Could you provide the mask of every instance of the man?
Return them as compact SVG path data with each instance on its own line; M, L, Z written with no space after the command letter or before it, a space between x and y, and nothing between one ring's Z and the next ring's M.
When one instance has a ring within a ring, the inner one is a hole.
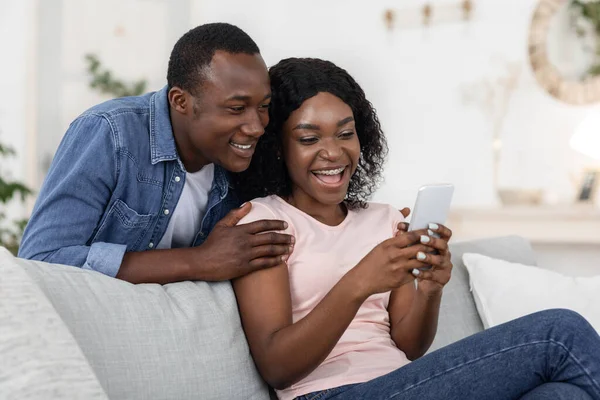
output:
M268 220L237 226L237 222L250 211L249 203L240 208L228 180L228 172L241 172L248 167L257 142L268 122L270 86L267 68L254 41L243 30L229 24L217 23L199 26L185 34L174 46L168 65L167 86L160 91L140 96L112 100L91 108L73 122L62 140L41 190L22 241L18 256L90 269L134 283L166 283L184 280L218 281L232 279L262 268L274 266L286 259L293 245L293 237L276 232L285 229L284 221Z

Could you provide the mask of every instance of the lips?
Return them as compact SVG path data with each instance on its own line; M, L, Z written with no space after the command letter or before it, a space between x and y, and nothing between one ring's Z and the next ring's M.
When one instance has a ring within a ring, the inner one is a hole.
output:
M341 166L339 167L331 168L316 170L311 171L314 176L322 183L329 186L338 186L343 181L344 173L347 167L345 166Z
M229 143L234 153L240 157L245 158L251 158L254 153L255 147L255 143L251 143L247 144L235 142L231 140L230 139Z
M251 148L252 146L252 144L246 144L248 145L240 144L236 143L232 141L228 142L234 147L243 150L247 150Z

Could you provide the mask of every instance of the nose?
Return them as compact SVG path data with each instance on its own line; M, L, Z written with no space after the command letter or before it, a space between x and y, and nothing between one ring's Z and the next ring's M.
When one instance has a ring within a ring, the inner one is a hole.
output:
M340 159L343 153L342 146L336 138L329 138L321 141L322 145L322 150L321 148L320 154L325 160L332 161L336 161Z
M247 112L248 115L247 119L241 127L241 130L243 134L257 138L261 136L264 132L265 128L268 123L268 115L265 116L258 112Z

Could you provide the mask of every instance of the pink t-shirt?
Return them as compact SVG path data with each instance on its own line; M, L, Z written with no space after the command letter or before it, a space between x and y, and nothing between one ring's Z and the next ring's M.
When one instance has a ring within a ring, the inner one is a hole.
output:
M400 212L389 205L370 203L367 209L350 210L342 223L337 226L328 226L290 205L278 196L269 197L252 200L252 211L239 223L245 223L263 219L278 219L287 221L289 226L286 232L295 236L296 240L294 250L287 262L289 273L292 303L293 323L297 322L313 310L338 281L378 244L394 235L398 223L405 220ZM288 400L312 392L349 384L365 382L393 371L410 362L404 353L397 348L391 337L388 309L389 293L372 295L363 303L353 320L332 351L321 365L305 378L288 388L277 392L279 399Z

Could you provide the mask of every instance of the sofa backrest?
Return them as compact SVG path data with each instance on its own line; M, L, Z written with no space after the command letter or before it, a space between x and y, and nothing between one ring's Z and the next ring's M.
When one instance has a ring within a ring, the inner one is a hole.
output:
M230 283L182 282L167 285L147 284L135 285L88 270L15 258L7 252L0 254L0 263L10 263L20 267L41 290L69 329L92 368L108 397L112 399L142 400L231 399L269 400L268 389L255 368L241 325L235 296Z
M58 318L67 327L91 366L108 397L114 399L232 399L265 400L269 398L267 387L258 374L250 354L240 322L236 300L230 283L183 282L166 285L134 285L88 270L15 258L6 251L0 248L0 275L8 266L21 270L22 284L39 287L53 308ZM437 335L431 351L483 329L469 289L468 274L462 262L462 254L466 252L478 253L506 260L531 265L535 264L534 255L529 244L522 238L515 236L451 244L454 268L452 277L443 294ZM4 293L0 293L2 303L7 300ZM80 350L72 349L74 355Z

